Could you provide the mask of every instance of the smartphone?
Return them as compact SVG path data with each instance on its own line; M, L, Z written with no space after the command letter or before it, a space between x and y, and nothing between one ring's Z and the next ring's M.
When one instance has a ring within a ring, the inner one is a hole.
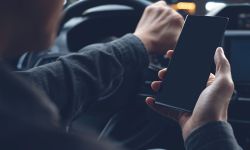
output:
M171 60L168 66L167 73L163 81L160 89L156 96L156 104L162 105L168 107L182 111L188 112L192 112L199 97L199 96L206 86L214 60L214 55L216 50L220 45L229 19L222 17L198 16L187 16L186 20L175 49Z

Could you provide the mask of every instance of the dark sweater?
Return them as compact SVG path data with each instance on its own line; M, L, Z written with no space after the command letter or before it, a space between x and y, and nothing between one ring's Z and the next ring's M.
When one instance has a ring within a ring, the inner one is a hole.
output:
M242 149L238 144L236 140L234 135L233 130L230 124L226 122L222 122L218 121L219 122L213 122L206 124L199 128L194 130L185 141L185 146L186 150L242 150Z
M67 127L71 122L79 113L87 111L98 104L102 106L99 111L106 111L115 112L129 103L128 99L131 99L131 95L133 95L139 85L138 81L141 80L142 72L148 65L148 57L145 48L138 38L130 34L118 40L105 44L97 44L89 46L81 50L81 52L68 55L60 58L55 62L23 72L19 72L18 74L23 76L43 90L48 96L58 107L64 123Z
M104 111L108 108L112 108L115 110L107 110L110 111L114 111L118 110L128 103L130 95L134 94L135 89L137 88L135 84L141 78L143 70L147 67L149 62L145 47L139 39L131 34L129 34L121 38L112 42L104 44L97 44L89 46L81 50L81 52L62 57L55 62L23 72L17 73L26 77L27 78L45 92L48 96L59 108L63 121L66 126L70 124L73 118L81 112L87 111L100 102L102 106L100 111ZM232 129L228 123L220 122L216 122L205 125L196 130L190 135L185 143L186 149L191 150L210 150L214 149L219 150L231 150L240 149L235 139Z

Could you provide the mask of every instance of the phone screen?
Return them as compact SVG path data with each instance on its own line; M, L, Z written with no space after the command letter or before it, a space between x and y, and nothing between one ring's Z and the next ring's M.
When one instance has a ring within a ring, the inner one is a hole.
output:
M166 76L156 97L156 104L162 105L182 111L192 112L200 94L205 89L206 85L214 60L214 55L217 48L220 44L226 28L228 22L228 18L219 17L201 16L187 16L185 23L178 41L172 58L169 64Z

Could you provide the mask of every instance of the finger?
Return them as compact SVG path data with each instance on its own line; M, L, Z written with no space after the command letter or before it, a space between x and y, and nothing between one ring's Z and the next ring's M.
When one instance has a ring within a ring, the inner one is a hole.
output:
M216 74L231 75L231 72L230 65L226 57L222 48L217 48L214 59L215 59L216 69Z
M172 50L168 50L165 56L165 58L171 59L173 55L174 51Z
M147 97L146 99L146 103L149 107L163 116L179 122L180 118L183 119L182 116L182 115L186 113L180 112L178 111L167 107L155 104L155 99L151 97Z
M207 82L207 86L209 86L213 83L215 79L215 75L211 73L210 74L210 75Z
M152 90L156 92L160 89L161 83L163 81L153 81L151 84L151 86Z
M151 97L147 97L145 101L148 106L150 106L150 107L154 105L155 101L155 99Z
M216 51L215 57L216 71L215 78L214 82L212 86L214 86L213 88L217 90L218 96L222 97L220 98L226 100L229 102L233 93L234 89L234 85L231 74L231 70L230 65L226 57L222 48L218 48ZM226 109L228 105L225 105L224 101L221 101L221 105L226 106Z
M215 55L216 72L215 76L216 76L215 80L216 84L215 86L220 87L224 90L221 91L224 91L228 93L228 95L231 95L234 89L234 85L231 74L231 70L229 62L226 57L222 48L218 48Z
M158 77L161 79L159 80L163 80L165 77L167 70L167 68L165 68L163 69L158 72Z

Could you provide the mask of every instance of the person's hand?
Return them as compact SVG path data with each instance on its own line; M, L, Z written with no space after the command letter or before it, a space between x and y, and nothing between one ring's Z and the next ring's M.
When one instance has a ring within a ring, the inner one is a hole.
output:
M143 43L145 46L149 54L161 53L163 54L165 49L165 51L169 49L174 49L178 39L184 23L184 20L182 16L174 10L167 5L165 1L160 1L158 2L153 4L147 7L144 12L138 24L135 32L134 33Z
M196 104L192 114L188 113L181 112L158 105L155 104L153 98L149 97L146 99L146 103L153 109L161 114L166 117L169 117L179 122L180 126L181 125L184 141L192 131L196 129L209 122L218 121L227 121L227 112L231 97L233 93L234 88L234 84L232 80L231 73L230 65L224 54L223 48L217 48L214 59L216 66L216 72L215 77L212 73L208 80L206 89L204 89L199 98ZM153 90L157 91L160 87L161 81L156 81L151 84ZM159 72L159 76L161 80L167 73L167 70L165 69ZM167 54L168 57L171 57L173 51L169 51ZM191 89L191 84L190 87Z

